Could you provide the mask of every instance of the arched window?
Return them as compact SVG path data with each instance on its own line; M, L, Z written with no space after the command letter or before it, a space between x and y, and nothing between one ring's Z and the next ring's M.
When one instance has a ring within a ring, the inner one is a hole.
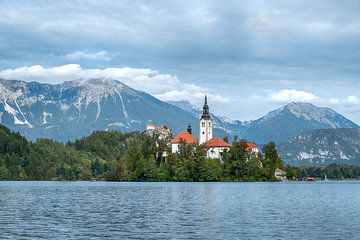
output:
M205 127L205 122L202 122L202 127Z

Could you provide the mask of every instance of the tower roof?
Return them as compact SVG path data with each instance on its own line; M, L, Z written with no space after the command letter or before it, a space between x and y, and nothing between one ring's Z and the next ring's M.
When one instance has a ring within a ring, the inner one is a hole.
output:
M203 110L201 117L201 119L209 120L210 118L209 107L207 103L207 96L205 93L205 99L204 103Z

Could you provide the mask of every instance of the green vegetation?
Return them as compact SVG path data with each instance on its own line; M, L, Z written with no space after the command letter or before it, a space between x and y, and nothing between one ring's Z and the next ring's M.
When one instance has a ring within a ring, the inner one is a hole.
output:
M318 167L308 166L306 167L292 168L294 171L296 176L302 178L313 177L321 179L324 179L326 174L328 179L337 180L343 180L350 179L359 180L360 178L360 166L345 165L331 164L323 168Z
M157 136L150 136L146 134L137 132L131 133L124 133L113 131L103 131L95 132L89 136L73 142L61 143L47 139L39 139L35 142L30 142L19 134L12 132L0 124L0 179L5 180L80 180L101 179L115 181L275 181L274 172L275 168L282 168L286 170L289 178L308 177L324 178L325 173L329 179L360 179L360 167L348 166L341 166L333 164L325 168L306 167L294 168L289 166L285 167L276 150L275 144L271 142L265 145L262 150L263 154L254 154L246 150L246 142L242 140L233 142L232 148L223 154L222 159L206 159L206 149L202 146L194 146L183 143L179 146L180 151L176 154L169 154L165 159L161 153L169 150L166 141L159 141Z
M61 143L47 139L39 139L35 142L29 142L19 134L12 132L5 127L0 125L0 179L7 180L76 180L101 179L117 181L273 181L273 168L283 165L276 152L275 146L272 142L264 147L265 153L264 157L246 152L246 141L234 142L231 150L223 155L222 162L218 159L206 159L206 149L202 146L194 146L183 143L179 145L180 151L176 154L168 154L165 160L161 153L170 150L164 141L159 141L157 137L138 132L130 133L122 133L114 131L103 131L95 132L89 136L73 142Z

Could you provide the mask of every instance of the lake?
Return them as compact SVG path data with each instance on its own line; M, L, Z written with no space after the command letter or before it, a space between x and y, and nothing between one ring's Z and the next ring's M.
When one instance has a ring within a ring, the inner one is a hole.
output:
M103 182L0 182L0 239L167 239L360 239L360 182L328 182L248 183L125 183Z

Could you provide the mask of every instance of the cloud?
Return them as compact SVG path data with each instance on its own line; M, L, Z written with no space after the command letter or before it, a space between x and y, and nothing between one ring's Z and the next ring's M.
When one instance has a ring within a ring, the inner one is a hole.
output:
M303 89L320 98L316 103L334 107L344 112L346 108L357 108L345 102L348 95L360 96L359 69L360 53L360 6L358 0L338 1L334 0L304 1L265 1L261 0L247 1L229 1L225 4L215 1L169 1L165 4L160 1L90 1L86 4L79 0L68 1L65 5L63 1L18 0L1 2L0 13L0 69L39 65L27 70L34 80L56 82L95 74L120 77L122 81L135 88L142 89L165 99L198 99L196 92L200 95L213 89L209 94L225 96L233 100L225 104L219 104L218 111L225 115L231 113L233 118L246 119L255 116L259 117L278 106L280 101L291 100L300 100L293 94L276 95L280 89ZM117 69L110 66L140 66L146 69ZM49 68L43 69L40 66L60 66L53 70L61 72L54 77ZM275 100L269 100L268 88L274 89L272 96ZM260 95L259 99L247 98L249 93ZM192 83L201 89L194 89L183 81ZM82 67L67 65L69 63L79 63ZM351 117L360 121L360 113ZM120 56L113 56L113 52L120 52ZM338 98L338 104L334 100L330 102L330 98ZM152 73L153 69L157 70L161 73Z
M331 98L329 101L330 104L335 105L339 104L340 102L341 101L337 98Z
M341 98L332 98L327 102L330 104L335 106L352 107L360 105L360 100L357 96L353 95L349 95L349 96Z
M186 85L186 88L177 90L176 89L174 90L168 91L162 94L160 94L154 95L157 97L163 100L167 101L171 101L190 100L191 102L195 102L198 103L204 99L204 94L206 91L204 88L197 86L193 84L188 84L190 85ZM217 94L209 93L207 94L210 99L215 102L228 102L230 98L223 97Z
M320 98L311 93L294 89L284 89L277 92L273 93L270 94L270 100L279 103L299 102L311 102L315 101L319 99Z
M108 61L112 59L116 54L110 54L106 51L101 51L90 53L80 51L76 51L65 55L64 58L68 60L78 60L82 59L93 60L101 60Z
M358 105L360 102L359 98L353 95L351 95L347 97L345 101L346 104L351 105Z
M93 68L87 69L82 68L79 64L68 64L60 66L46 68L40 65L28 66L12 69L8 69L0 71L0 78L7 79L15 79L29 81L36 81L50 83L58 83L71 80L78 79L105 78L110 78L118 80L136 89L148 92L163 100L188 100L197 103L204 98L204 92L209 92L209 97L211 97L213 102L225 102L229 100L223 97L195 84L189 84L181 82L176 76L168 74L163 74L151 69L145 68L134 68L126 67L120 68L112 67L114 68L97 69Z

